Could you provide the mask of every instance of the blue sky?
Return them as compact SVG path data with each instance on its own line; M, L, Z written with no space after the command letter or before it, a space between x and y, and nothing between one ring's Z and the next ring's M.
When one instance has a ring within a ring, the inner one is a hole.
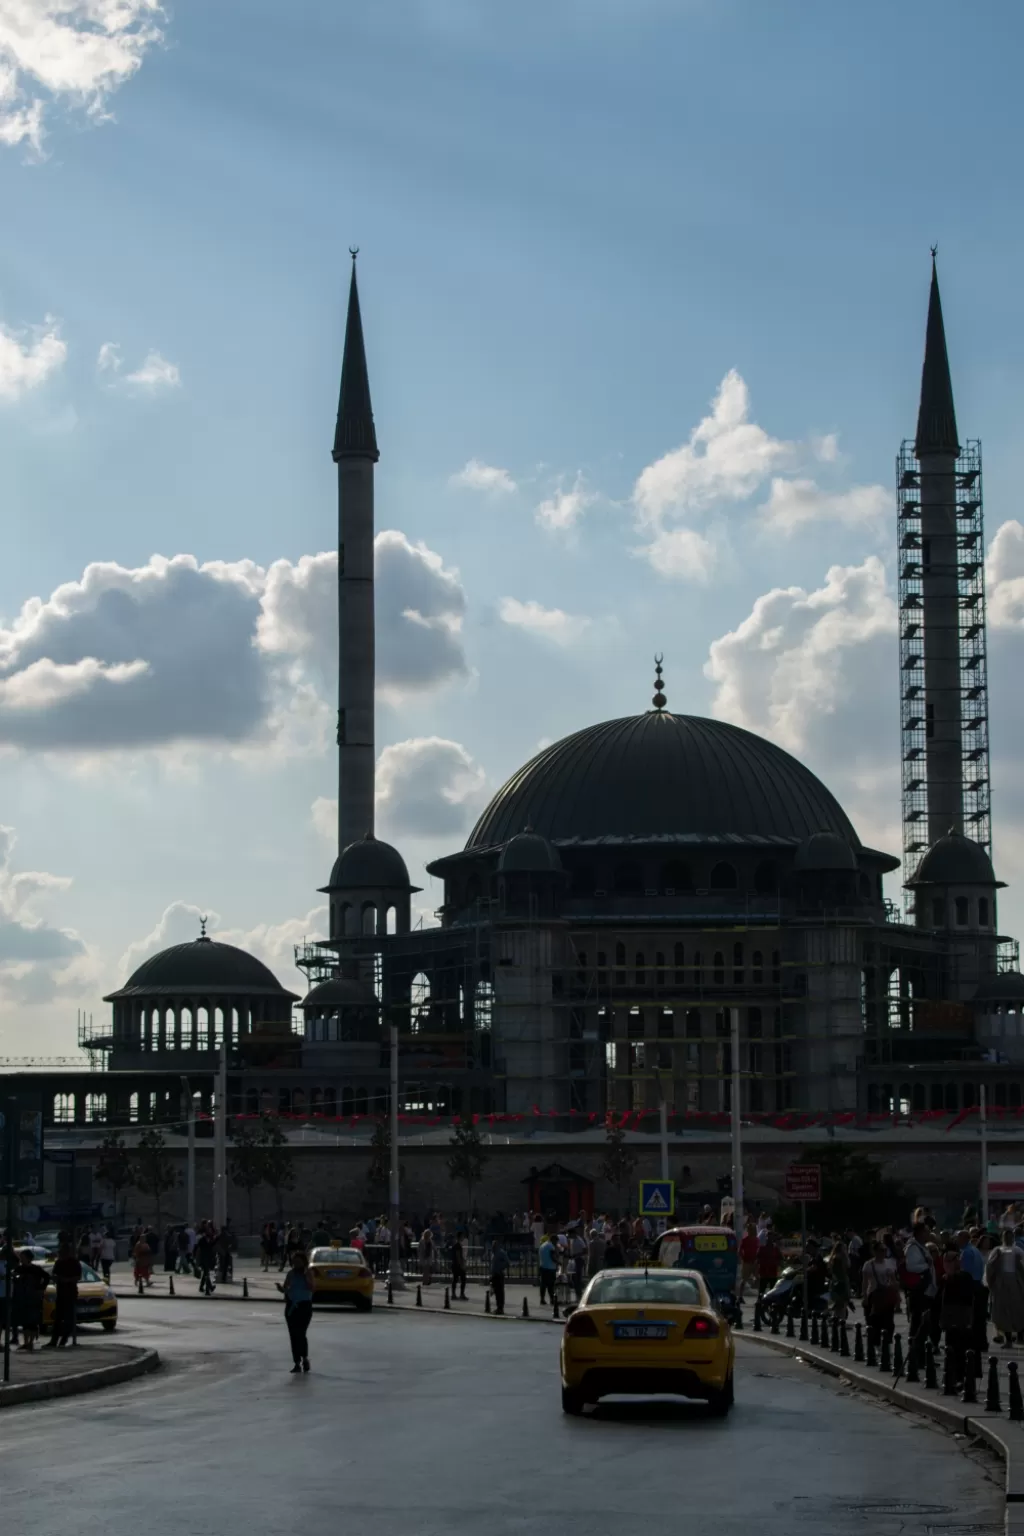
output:
M1015 493L1024 389L1018 69L1024 21L1016 4L762 5L752 0L546 0L507 8L478 1L186 0L161 8L151 0L0 0L0 72L13 82L0 104L0 484L8 547L0 569L0 820L8 826L0 882L0 1054L69 1049L75 1022L148 946L190 934L199 908L287 976L291 942L318 925L316 888L330 869L330 560L336 517L331 445L350 243L356 244L378 435L379 598L388 635L379 719L382 825L416 866L458 844L486 796L541 743L595 720L648 707L653 651L663 651L671 705L744 722L802 755L842 798L865 840L899 851L892 555L893 455L915 422L931 242L937 241L960 431L984 439L992 644L995 855L1003 878L1024 878L1024 803L1016 784L1024 546ZM1019 928L1024 909L1011 888L1002 905L1003 931Z

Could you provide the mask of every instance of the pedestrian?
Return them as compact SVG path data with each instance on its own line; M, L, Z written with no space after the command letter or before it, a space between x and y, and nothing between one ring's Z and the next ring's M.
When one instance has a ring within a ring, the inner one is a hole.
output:
M49 1281L46 1272L33 1262L31 1252L27 1249L22 1249L17 1266L13 1266L12 1291L13 1329L21 1333L22 1342L19 1348L24 1351L33 1351L42 1326L43 1300Z
M418 1247L422 1285L426 1286L432 1284L433 1268L435 1260L434 1239L431 1229L428 1225L423 1230Z
M183 1274L187 1273L191 1267L191 1254L189 1230L188 1225L182 1225L178 1230L176 1236L176 1268L178 1273Z
M1002 1231L1001 1245L990 1253L986 1265L985 1276L991 1299L992 1320L997 1342L1011 1348L1015 1336L1024 1339L1024 1255L1015 1243L1012 1231L1007 1228Z
M764 1239L761 1243L757 1259L758 1283L758 1297L774 1286L778 1277L781 1255L781 1251L773 1230L770 1224L765 1228Z
M618 1229L613 1226L607 1230L603 1267L608 1269L625 1267L626 1259Z
M498 1315L504 1315L505 1303L506 1275L510 1263L509 1258L500 1238L495 1237L492 1241L490 1259L490 1281L495 1300L495 1310Z
M753 1217L749 1217L746 1221L743 1235L739 1242L738 1253L740 1264L740 1277L738 1291L738 1299L742 1302L748 1284L753 1285L756 1291L758 1284L758 1260L760 1248L757 1233L756 1223Z
M78 1292L78 1283L82 1276L82 1267L71 1242L65 1241L60 1246L57 1258L52 1267L52 1277L55 1288L55 1304L51 1336L49 1347L65 1347L75 1330Z
M195 1263L198 1268L200 1279L199 1290L200 1294L212 1295L215 1287L211 1274L216 1262L216 1246L206 1223L204 1223L195 1248Z
M116 1240L112 1229L108 1227L105 1232L101 1242L101 1248L100 1261L104 1280L109 1284L111 1275L112 1265L116 1257Z
M542 1306L547 1298L554 1304L556 1297L555 1288L558 1264L556 1245L550 1236L545 1236L540 1246L538 1256L540 1294L539 1301Z
M451 1243L451 1299L466 1299L466 1285L468 1276L466 1254L461 1233L456 1233Z
M153 1251L148 1242L144 1230L135 1244L132 1255L134 1263L134 1278L137 1285L141 1283L146 1286L153 1286L152 1275Z
M607 1245L603 1230L599 1230L596 1224L590 1229L588 1241L588 1255L587 1274L590 1279L605 1267L605 1261Z
M959 1388L964 1380L966 1352L971 1345L975 1327L974 1292L976 1283L961 1266L960 1253L951 1243L942 1254L942 1276L939 1282L940 1306L940 1324L947 1352L950 1358L954 1383Z
M901 1304L901 1294L897 1279L897 1266L879 1240L872 1245L872 1256L863 1266L861 1274L861 1290L865 1320L869 1331L876 1339L887 1338L891 1341L894 1330L895 1313Z
M217 1261L218 1279L221 1283L227 1283L232 1272L233 1233L228 1219L218 1233L215 1242L215 1248Z
M587 1242L583 1234L582 1225L576 1225L569 1243L569 1250L571 1282L577 1302L581 1299L588 1253Z
M933 1258L927 1246L928 1229L922 1221L916 1221L912 1226L911 1235L904 1248L899 1277L906 1295L909 1339L914 1340L923 1326L930 1328L930 1316L933 1301L937 1298L937 1282Z
M840 1236L834 1235L832 1250L828 1260L829 1276L829 1303L833 1317L841 1323L845 1322L850 1305L851 1295L851 1286L848 1254L844 1241Z
M100 1265L100 1249L102 1241L102 1229L95 1225L89 1232L89 1263L94 1270L98 1270Z
M173 1225L168 1225L165 1231L163 1245L164 1267L165 1272L173 1273L177 1263L177 1235Z
M292 1251L291 1266L284 1282L277 1283L285 1298L285 1318L288 1331L293 1361L292 1374L310 1371L308 1352L308 1330L312 1315L313 1293L308 1274L308 1256L300 1246Z

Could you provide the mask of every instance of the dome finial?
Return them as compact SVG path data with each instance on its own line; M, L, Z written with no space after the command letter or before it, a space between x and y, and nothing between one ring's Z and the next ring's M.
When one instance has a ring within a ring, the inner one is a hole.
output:
M208 919L206 915L202 915L200 918L200 925L201 929L200 936L200 942L204 941L209 942L207 932L207 925Z
M658 653L655 657L656 676L654 685L655 693L651 703L658 712L663 710L667 702L663 687L663 678L662 669L663 655Z

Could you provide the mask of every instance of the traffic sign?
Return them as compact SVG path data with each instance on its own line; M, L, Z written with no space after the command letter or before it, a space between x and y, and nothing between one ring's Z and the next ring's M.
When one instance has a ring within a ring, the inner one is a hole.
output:
M821 1200L822 1176L821 1166L795 1163L787 1166L785 1177L785 1194L787 1199L800 1202L817 1202Z
M641 1180L639 1186L639 1210L641 1215L657 1217L666 1217L674 1214L674 1180Z

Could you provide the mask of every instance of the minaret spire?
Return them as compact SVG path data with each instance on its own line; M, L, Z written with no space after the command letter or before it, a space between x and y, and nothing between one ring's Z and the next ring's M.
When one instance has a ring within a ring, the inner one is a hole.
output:
M338 854L353 842L373 835L375 762L374 468L379 456L375 434L355 266L356 253L353 249L338 415L333 451L338 477L338 580L339 658L337 739L339 751Z
M936 266L937 247L932 247L932 269L919 409L914 453L920 458L925 454L942 453L959 454L959 446L952 388Z
M352 263L340 393L333 456L335 463L345 457L369 458L374 464L379 458L372 408L356 273L357 248L350 248Z

